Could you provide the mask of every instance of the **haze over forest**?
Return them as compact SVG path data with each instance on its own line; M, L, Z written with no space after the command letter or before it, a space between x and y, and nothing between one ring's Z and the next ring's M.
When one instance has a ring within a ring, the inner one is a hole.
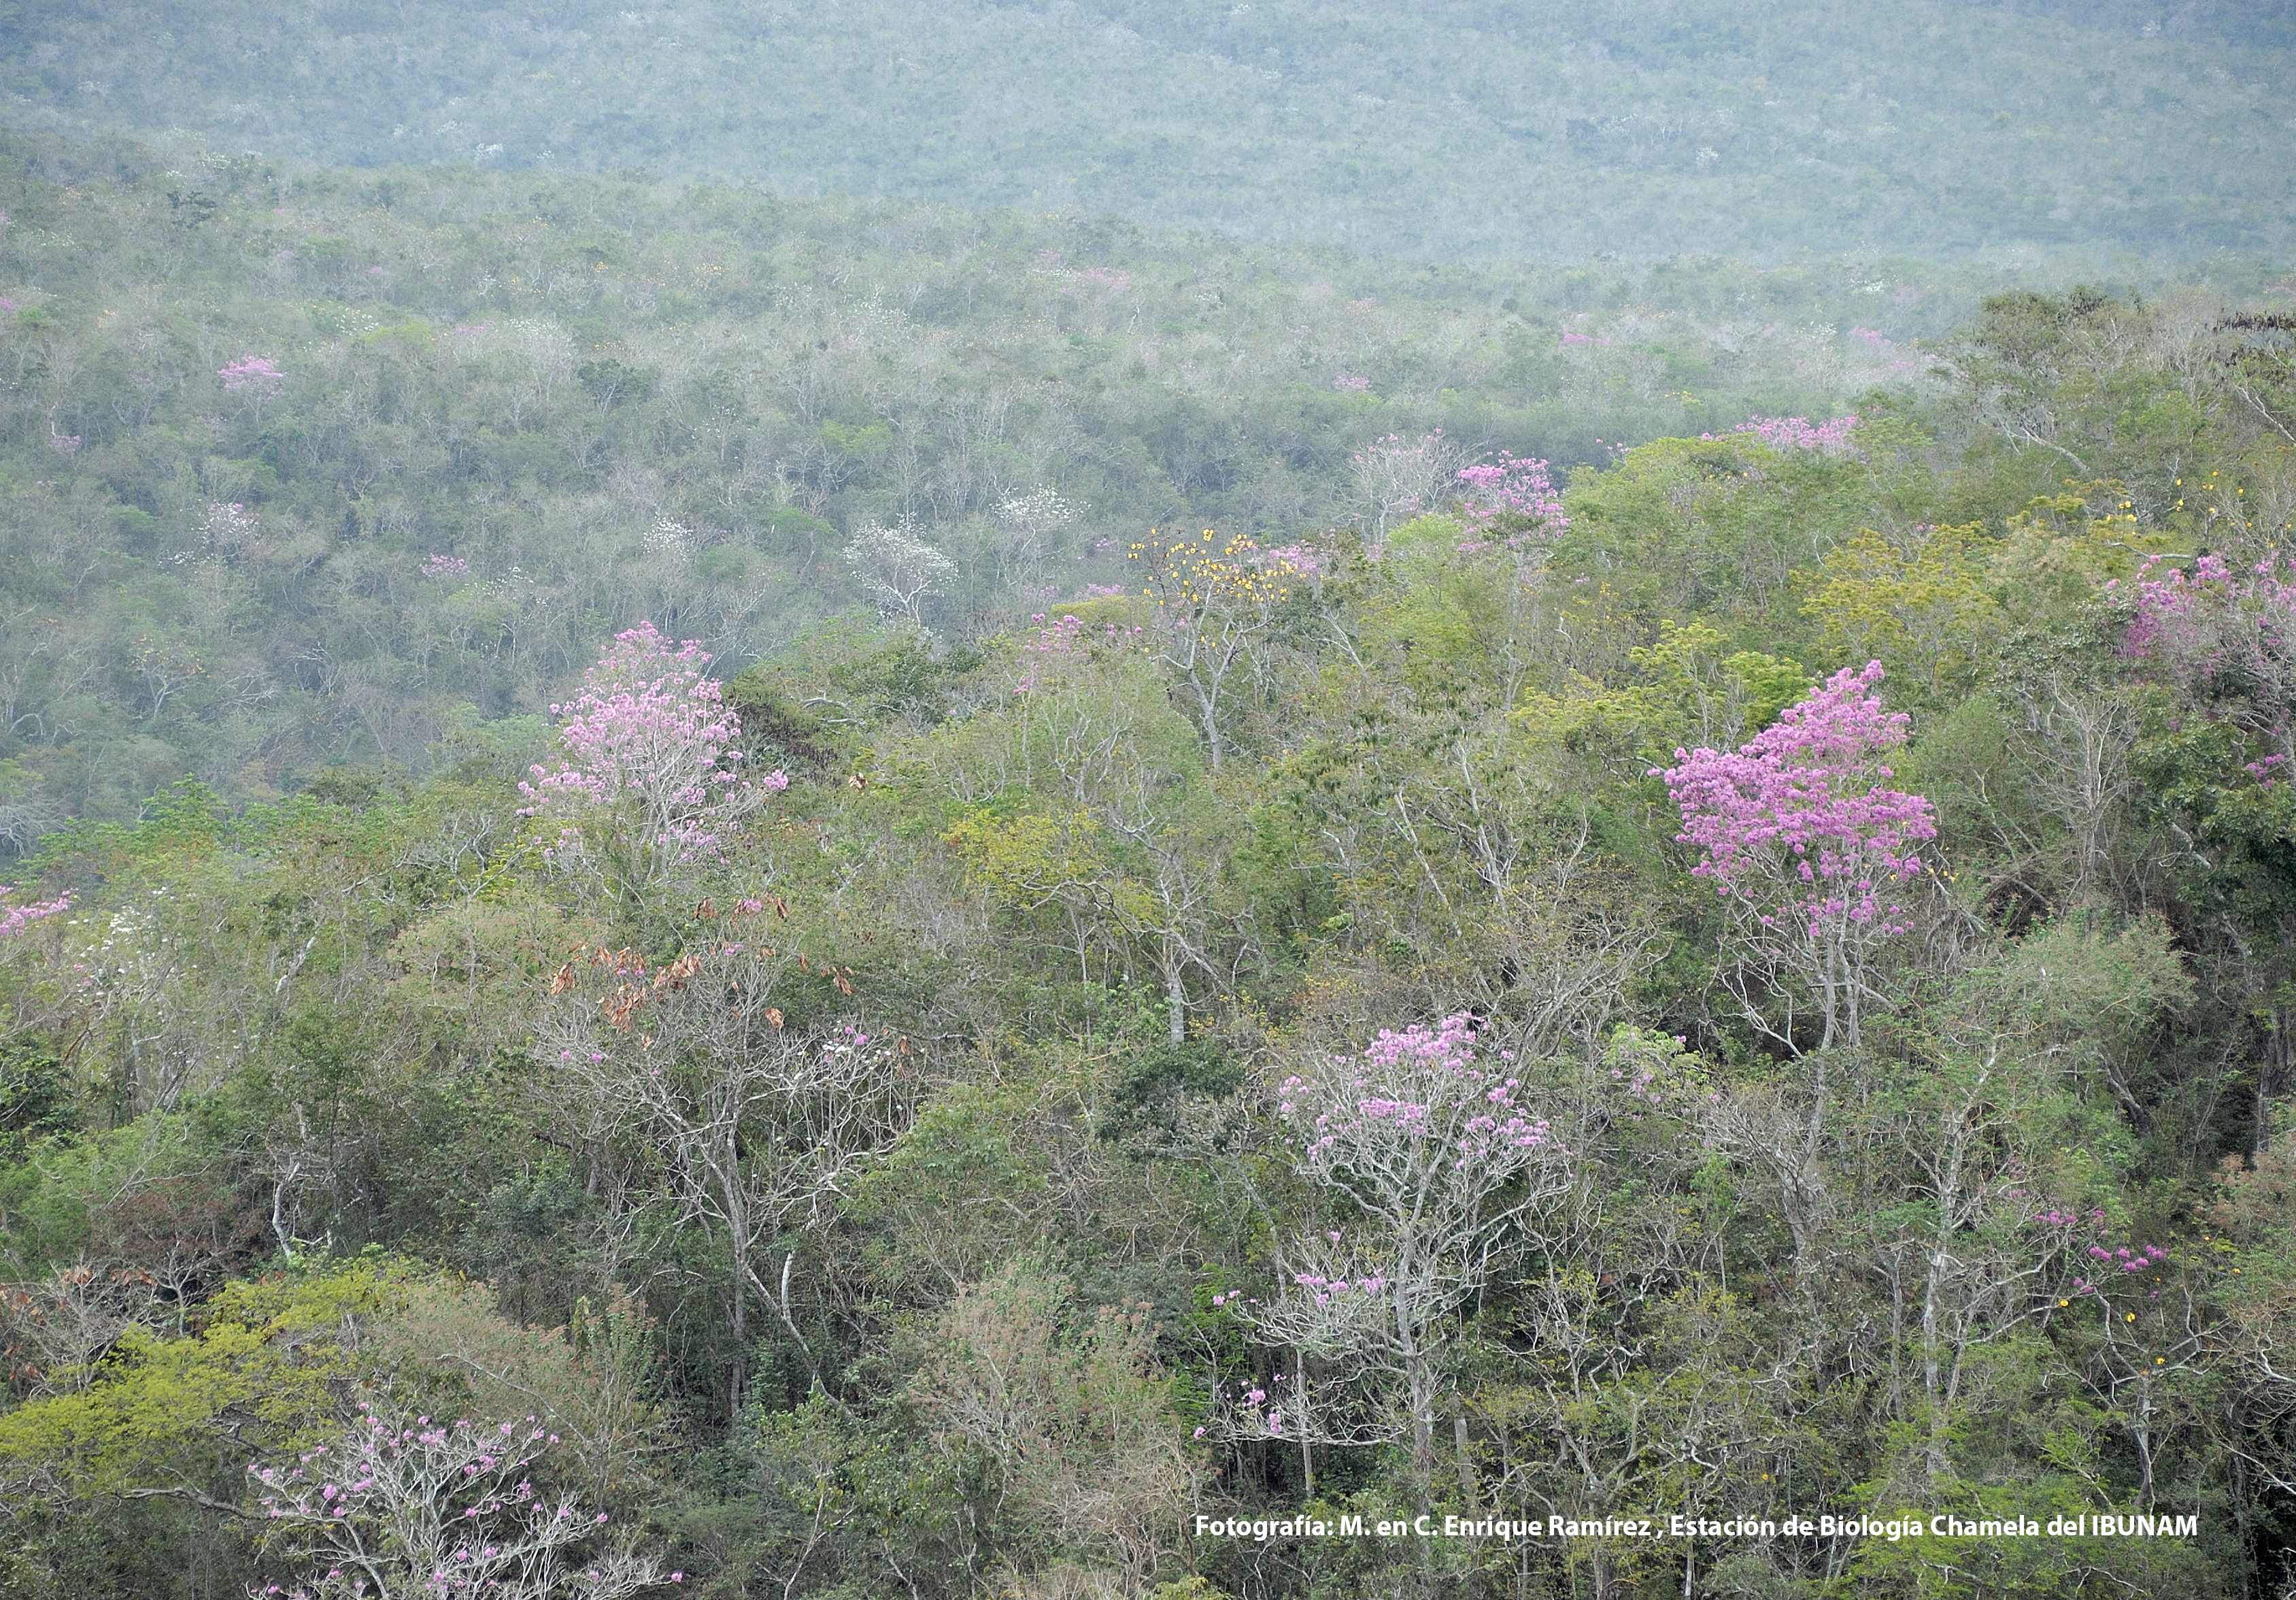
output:
M81 4L0 16L0 1598L449 1596L959 1600L2296 1600L2296 16L2294 3L1265 4Z
M1797 253L2097 263L2285 249L2296 188L2296 125L2284 88L2296 68L2296 10L2284 0L2043 0L1846 5L1818 0L1608 0L1597 4L1457 0L1378 8L1315 0L1061 0L1044 4L849 0L816 4L421 4L419 0L22 6L1 49L12 123L70 133L187 130L222 152L364 168L431 162L758 182L780 193L896 195L973 208L1057 209L1444 261L1725 253L1767 260Z

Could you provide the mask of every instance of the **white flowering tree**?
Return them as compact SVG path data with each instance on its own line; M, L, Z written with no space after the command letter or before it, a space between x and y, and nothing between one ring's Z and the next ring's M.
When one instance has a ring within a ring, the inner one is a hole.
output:
M901 618L922 629L922 603L926 597L945 593L957 569L942 551L917 537L906 520L899 528L887 528L872 521L855 535L844 555L857 581L882 616Z

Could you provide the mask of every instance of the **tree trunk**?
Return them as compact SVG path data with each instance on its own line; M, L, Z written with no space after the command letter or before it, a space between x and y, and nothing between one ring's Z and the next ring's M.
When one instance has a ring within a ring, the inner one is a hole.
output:
M1302 1349L1295 1351L1294 1381L1295 1384L1294 1405L1299 1418L1300 1458L1303 1476L1303 1497L1311 1500L1315 1493L1315 1480L1311 1442L1312 1426L1308 1396L1308 1383L1306 1351Z
M1168 997L1168 1027L1169 1041L1175 1045L1184 1044L1186 1037L1186 1005L1181 960L1168 939L1164 945L1162 963Z
M746 1374L746 1272L737 1266L732 1287L733 1301L730 1322L734 1348L732 1366L729 1422L738 1424Z
M1413 1443L1412 1469L1415 1511L1424 1514L1431 1507L1434 1458L1432 1435L1433 1379L1427 1358L1406 1331L1404 1351L1412 1416Z
M2296 1013L2284 1006L2275 1006L2272 1012L2261 1054L2253 1112L2252 1153L2260 1155L2269 1145L2274 1132L2276 1099L2296 1080Z

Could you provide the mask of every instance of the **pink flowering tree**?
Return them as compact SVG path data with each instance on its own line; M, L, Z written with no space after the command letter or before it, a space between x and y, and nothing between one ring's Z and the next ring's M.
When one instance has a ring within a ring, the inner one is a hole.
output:
M218 368L218 376L227 392L251 392L266 396L276 395L283 384L285 374L271 358L249 355Z
M286 1550L303 1577L249 1593L307 1600L350 1600L361 1596L486 1596L506 1600L616 1600L683 1577L662 1572L654 1558L606 1543L604 1514L586 1513L570 1497L545 1495L536 1489L537 1464L557 1438L535 1418L486 1424L399 1417L362 1402L357 1421L341 1437L300 1455L292 1465L250 1464L247 1470L261 1508L266 1554Z
M1464 488L1460 510L1470 531L1476 535L1519 536L1532 531L1552 537L1569 527L1560 492L1551 484L1546 460L1517 457L1502 451L1496 460L1461 467L1456 477Z
M228 363L217 372L225 391L242 396L249 401L259 420L262 402L279 395L287 376L270 357L248 356Z
M2250 768L2259 778L2285 777L2270 772L2296 756L2296 558L2274 553L2241 571L2216 554L2199 557L2190 571L2165 567L2162 557L2149 557L2136 580L2136 610L2124 642L2125 653L2161 667L2187 698L2209 701L2254 735L2275 747Z
M1684 828L1676 837L1701 851L1693 874L1711 883L1732 916L1738 957L1734 986L1751 1022L1790 1049L1798 1049L1795 1024L1805 996L1823 1022L1819 1048L1859 1042L1862 1005L1882 997L1875 988L1875 962L1889 940L1908 930L1905 886L1923 870L1916 846L1936 835L1934 808L1926 798L1884 786L1894 775L1885 758L1906 739L1907 717L1886 711L1874 690L1884 675L1878 661L1857 671L1843 669L1735 752L1677 750L1677 765L1659 770L1679 808ZM1753 987L1765 988L1786 1005L1781 1019L1754 1002Z
M1437 1362L1458 1314L1477 1294L1501 1258L1524 1241L1526 1218L1567 1187L1570 1159L1545 1120L1529 1114L1508 1052L1491 1063L1480 1059L1472 1018L1454 1014L1435 1025L1382 1031L1359 1055L1329 1058L1284 1079L1277 1104L1295 1171L1359 1214L1356 1240L1344 1229L1306 1241L1290 1251L1289 1282L1267 1303L1246 1299L1237 1311L1264 1341L1329 1359L1384 1368L1404 1378L1415 1473L1423 1499L1433 1465L1432 1420L1439 1383ZM1293 1432L1312 1428L1312 1417L1299 1416Z
M10 898L13 891L8 885L0 885L0 941L12 938L32 925L59 915L71 907L71 895L69 890L53 900L11 903Z
M1774 451L1783 454L1791 450L1809 451L1830 455L1849 455L1857 453L1852 436L1861 419L1856 414L1814 423L1802 417L1752 417L1733 428L1733 434L1754 436Z
M787 775L778 769L753 780L741 768L739 715L724 700L722 685L704 674L710 657L691 640L673 647L648 622L619 635L591 669L574 701L550 709L567 718L558 739L567 755L554 768L537 764L519 788L528 802L521 814L554 820L560 825L553 857L620 851L632 889L654 883L677 863L715 857L766 794L787 788Z
M2183 814L2179 827L2212 862L2195 884L2210 916L2223 916L2239 928L2250 1005L2265 1020L2253 1080L2252 1113L2259 1147L2270 1136L2276 1104L2296 1077L2296 881L2287 867L2286 842L2296 802L2289 784L2296 765L2296 559L2273 550L2243 566L2207 554L2182 570L2154 556L2140 570L2123 652L2167 682L2184 711L2148 756L2156 789Z

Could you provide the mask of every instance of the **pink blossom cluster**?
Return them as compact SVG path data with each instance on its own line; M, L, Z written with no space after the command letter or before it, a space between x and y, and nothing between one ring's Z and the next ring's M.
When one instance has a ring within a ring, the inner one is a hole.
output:
M2116 1247L2110 1244L2105 1212L2095 1208L2085 1213L2054 1204L2038 1212L2031 1220L2034 1227L2064 1231L2068 1236L2063 1242L2069 1248L2074 1242L2069 1235L2086 1225L2094 1234L2081 1252L2092 1265L2090 1269L2128 1276L2148 1272L2167 1265L2172 1256L2170 1247L2157 1243ZM2113 1281L2110 1276L2094 1283L2084 1274L2072 1278L2072 1292L2084 1295L2102 1295ZM2158 1289L2150 1292L2149 1298L2159 1298Z
M270 357L247 355L217 369L225 390L234 392L252 391L263 397L277 394L286 375Z
M2118 1268L2124 1275L2143 1272L2165 1263L2169 1258L2169 1249L2157 1243L2134 1248L2125 1246L2109 1250L2101 1243L2088 1247L2087 1254L2096 1261Z
M787 775L779 769L752 783L736 767L743 755L731 745L740 736L739 717L724 701L722 686L703 673L711 657L691 640L673 649L649 621L619 635L588 673L575 701L550 710L567 718L559 737L569 757L554 770L537 763L519 789L529 802L520 814L533 816L571 804L603 808L633 801L640 813L637 832L645 847L685 859L718 856L742 804L787 787ZM578 823L570 821L559 848L569 848L578 834Z
M2130 1246L2111 1246L2102 1212L2097 1210L2089 1216L2097 1235L2084 1250L2085 1258L2092 1264L2089 1270L2109 1275L2117 1274L2124 1278L2149 1272L2167 1265L2172 1254L2169 1247L2158 1243L2145 1243ZM2093 1282L2086 1274L2073 1277L2072 1285L2075 1294L2102 1295L2114 1280L2110 1275ZM2158 1299L2161 1292L2156 1288L2148 1292L2148 1298Z
M424 578L437 579L466 576L472 570L467 559L447 554L434 554L426 557L420 569Z
M1908 357L1902 348L1879 331L1860 327L1850 330L1850 337L1868 346L1885 361L1887 371L1893 373L1915 373L1922 370L1923 364L1920 360Z
M362 1401L359 1419L338 1448L324 1444L301 1453L291 1468L249 1463L265 1518L299 1534L330 1564L314 1586L292 1591L305 1596L364 1594L377 1578L373 1557L383 1550L408 1566L425 1596L494 1595L539 1597L562 1591L564 1556L610 1520L605 1513L585 1514L570 1496L545 1500L534 1489L532 1466L559 1439L534 1416L488 1425L458 1420L450 1426L422 1415L411 1426L397 1425ZM602 1596L628 1595L661 1579L653 1563L619 1557L594 1563L584 1574L583 1592Z
M1412 1144L1448 1153L1444 1158L1460 1168L1484 1163L1500 1153L1532 1150L1549 1142L1549 1123L1523 1117L1516 1107L1520 1079L1480 1067L1472 1044L1473 1020L1453 1014L1431 1029L1418 1023L1400 1031L1383 1030L1359 1058L1333 1057L1329 1073L1314 1080L1294 1074L1282 1085L1278 1110L1295 1128L1308 1162L1348 1161L1365 1142Z
M1247 1438L1259 1436L1281 1440L1285 1435L1283 1405L1283 1397L1255 1383L1248 1383L1232 1397L1225 1383L1214 1385L1212 1401L1224 1413L1233 1412L1221 1432ZM1305 1377L1301 1374L1299 1387L1286 1391L1302 1408L1306 1405ZM1278 1371L1268 1379L1270 1385L1283 1386L1292 1383L1292 1376ZM1206 1438L1207 1427L1198 1426L1193 1435L1199 1440Z
M1085 655L1091 647L1084 622L1071 612L1048 623L1046 614L1038 612L1030 619L1038 625L1036 638L1022 643L1022 670L1013 692L1022 695L1043 686L1060 665ZM1104 643L1115 644L1144 631L1137 625L1128 628L1111 622L1103 624L1099 631Z
M1460 469L1456 476L1469 489L1461 508L1470 529L1481 532L1502 516L1523 518L1554 534L1569 527L1560 494L1552 485L1546 459L1518 458L1502 450L1495 462L1480 463Z
M2135 582L2136 606L2122 645L2127 655L2156 662L2185 690L2228 690L2250 702L2249 720L2257 730L2286 745L2291 736L2291 712L2296 710L2296 558L2274 554L2240 572L2218 555L2202 555L2189 572L2166 564L2159 555L2146 559ZM2252 775L2269 784L2285 751L2248 765Z
M1772 450L1781 452L1794 449L1843 455L1853 451L1851 437L1860 419L1854 414L1815 424L1801 417L1752 417L1733 429L1734 434L1756 436ZM1702 433L1702 439L1714 440L1718 436Z
M1362 1276L1353 1281L1342 1276L1329 1276L1309 1272L1294 1274L1294 1284L1308 1291L1318 1305L1327 1304L1332 1295L1352 1292L1373 1295L1382 1292L1387 1286L1385 1278L1377 1274Z
M1310 579L1324 576L1331 559L1329 553L1303 543L1271 548L1261 553L1260 559L1262 566L1279 569L1289 566L1292 574Z
M1907 716L1886 711L1872 690L1884 672L1877 661L1860 671L1842 670L1734 753L1677 750L1677 766L1659 770L1678 807L1685 826L1677 838L1702 852L1693 874L1714 883L1718 895L1747 904L1762 927L1815 941L1862 932L1888 936L1906 931L1906 910L1889 898L1894 885L1917 875L1923 865L1914 847L1936 836L1934 808L1927 798L1882 786L1894 774L1882 758L1906 739Z
M13 937L30 925L54 916L69 909L72 902L71 891L68 890L53 900L30 902L12 906L0 904L0 940ZM0 884L0 898L13 892L9 886Z
M1333 390L1341 392L1365 392L1370 390L1372 382L1365 376L1343 373L1334 377L1332 385Z

